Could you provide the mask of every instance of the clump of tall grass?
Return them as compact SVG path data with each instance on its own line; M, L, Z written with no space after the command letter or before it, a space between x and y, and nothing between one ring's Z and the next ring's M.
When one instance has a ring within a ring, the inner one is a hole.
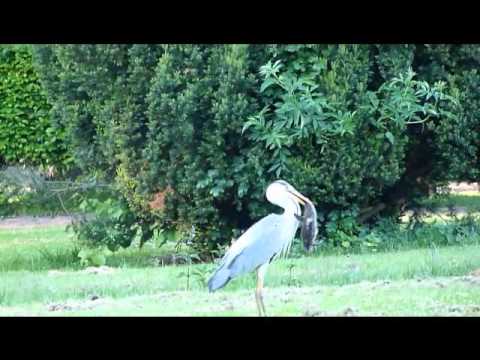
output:
M309 256L341 254L373 253L418 248L426 248L459 245L469 245L480 244L480 215L471 211L461 216L452 211L447 215L429 219L427 214L419 214L412 216L406 224L390 218L381 219L375 226L360 228L356 235L344 236L348 243L349 247L337 246L327 239L315 247L315 251ZM296 239L292 248L292 257L299 257L306 256L298 239Z

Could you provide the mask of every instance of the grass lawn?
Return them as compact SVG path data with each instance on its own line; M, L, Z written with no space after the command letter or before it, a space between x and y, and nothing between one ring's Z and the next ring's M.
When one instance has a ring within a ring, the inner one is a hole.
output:
M454 193L444 196L440 196L429 199L422 202L424 205L431 206L434 208L445 208L451 206L462 208L468 211L480 211L480 193L476 191L468 191L470 192Z
M158 258L175 252L175 243L169 243L159 248L159 240L148 243L141 249L134 247L118 251L107 259L107 268L97 273L81 266L71 233L65 231L64 225L39 228L0 229L0 316L256 316L254 295L255 277L253 273L231 281L224 289L210 295L204 284L215 268L215 264L177 265L165 266L159 265ZM480 236L466 234L458 240L455 228L448 231L448 214L430 214L426 220L429 225L417 234L414 240L400 232L387 232L389 243L377 253L343 255L321 250L307 255L300 250L301 244L297 241L289 258L274 261L267 271L264 300L270 316L480 316ZM480 211L480 195L476 192L456 194L429 200L424 204L439 209L454 205L467 211Z
M205 281L216 265L205 264L174 266L154 266L151 258L172 251L172 247L159 248L152 244L142 249L127 249L108 259L109 273L92 273L80 267L72 241L61 226L41 229L0 230L0 316L209 316L256 316L254 296L255 276L251 274L234 280L223 289L213 294L206 292ZM480 312L480 277L469 275L472 271L480 268L480 247L474 244L431 248L407 249L375 254L339 255L317 255L283 259L271 264L266 277L265 302L268 314L274 316L341 316L346 315L369 316L390 316L455 315L478 316Z

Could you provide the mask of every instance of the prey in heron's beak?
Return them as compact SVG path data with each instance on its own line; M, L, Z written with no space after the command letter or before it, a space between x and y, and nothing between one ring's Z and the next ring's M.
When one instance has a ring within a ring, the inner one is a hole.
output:
M301 237L303 238L304 246L305 250L310 251L313 249L313 244L318 233L317 220L317 213L315 207L312 202L306 197L294 189L289 189L289 191L304 207L304 212L303 216L295 216L301 223Z

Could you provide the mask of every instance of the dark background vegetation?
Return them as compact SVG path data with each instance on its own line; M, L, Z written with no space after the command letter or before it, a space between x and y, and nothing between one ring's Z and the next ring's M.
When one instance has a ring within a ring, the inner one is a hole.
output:
M55 179L83 181L89 179L109 185L108 200L82 203L84 210L100 209L95 217L75 224L77 235L86 241L105 244L111 249L128 246L137 235L142 243L151 239L157 230L179 231L201 255L207 257L269 211L279 211L265 201L264 192L269 182L278 178L286 179L315 203L319 213L320 237L332 246L354 247L362 245L353 240L378 223L395 222L402 214L451 181L477 181L479 166L479 77L480 47L475 45L217 45L62 45L2 46L0 52L0 161L3 166L22 165L34 166ZM0 200L4 206L12 206L12 196L20 193L4 188Z

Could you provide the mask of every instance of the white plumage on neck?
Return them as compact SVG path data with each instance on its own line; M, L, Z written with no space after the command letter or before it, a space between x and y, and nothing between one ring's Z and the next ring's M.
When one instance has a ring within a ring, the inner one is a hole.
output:
M285 186L277 183L273 183L267 188L266 193L266 197L269 202L275 205L282 207L285 211L283 215L289 216L293 216L295 214L300 215L301 211L300 207L294 196L290 194L287 190Z

